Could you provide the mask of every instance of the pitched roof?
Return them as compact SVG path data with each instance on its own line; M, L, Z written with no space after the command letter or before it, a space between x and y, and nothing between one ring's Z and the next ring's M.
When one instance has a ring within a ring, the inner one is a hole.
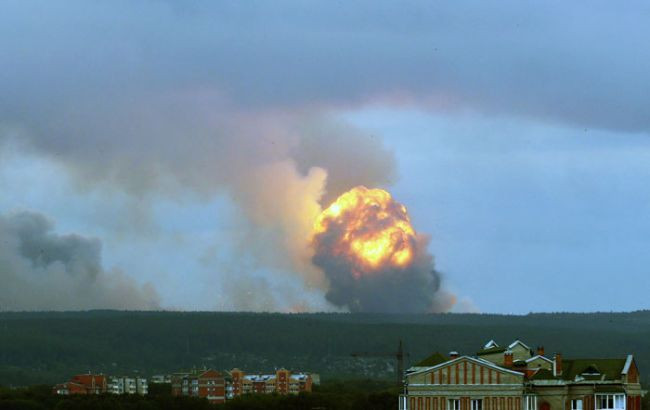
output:
M525 360L527 363L531 362L539 358L540 359L542 359L550 363L554 363L553 362L552 360L547 358L544 356L541 355L537 355Z
M605 380L615 380L620 379L626 364L627 358L625 359L567 359L563 360L562 378L566 380L574 380L578 376L584 373L589 374L598 371L601 375L605 375Z
M492 339L484 345L483 349L486 349L494 347L499 347L499 345Z
M627 356L626 361L624 367L622 371L622 374L628 374L628 372L634 359L633 358L633 354L632 356L631 354Z
M484 359L467 356L462 356L433 366L427 367L419 366L417 370L411 373L411 375L421 373L439 368L445 366L450 365L457 362L465 360L472 362L491 368L495 370L520 376L524 377L523 373L499 366L489 361Z
M476 353L479 356L505 352L508 349L504 347L494 346L495 347L485 348L483 349Z
M547 369L542 368L535 372L535 374L530 378L533 380L553 380L558 378L554 376L552 371Z
M443 363L449 360L449 358L442 354L438 352L434 352L433 354L414 365L416 367L428 367L437 365L441 363Z
M95 385L100 386L104 383L105 379L105 375L82 374L78 375L74 375L71 381L88 386L92 386L94 380Z
M519 344L523 347L528 350L531 350L529 346L528 346L524 343L518 339L516 340L508 346L508 349L512 349L513 348L518 344Z

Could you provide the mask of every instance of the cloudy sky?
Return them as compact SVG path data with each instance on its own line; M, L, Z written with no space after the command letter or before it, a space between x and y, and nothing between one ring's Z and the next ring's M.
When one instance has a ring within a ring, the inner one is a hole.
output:
M388 189L410 212L416 230L428 236L445 295L455 295L454 311L497 312L627 310L648 308L650 222L650 7L646 2L484 1L450 2L412 1L95 1L21 1L0 2L0 281L0 310L101 308L235 310L337 310L324 299L322 277L310 261L305 239L315 214L337 195L358 184Z

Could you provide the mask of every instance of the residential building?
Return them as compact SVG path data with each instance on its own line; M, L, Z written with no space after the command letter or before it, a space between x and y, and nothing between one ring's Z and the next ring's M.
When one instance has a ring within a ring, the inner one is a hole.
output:
M105 375L101 374L93 374L89 373L87 374L75 375L67 382L54 386L53 390L55 394L64 395L68 395L81 394L85 395L90 394L101 394L107 392L107 379Z
M151 378L151 383L154 384L171 384L171 376L169 375L153 375Z
M492 340L474 355L460 355L456 352L451 352L448 357L436 352L408 370L405 375L404 392L399 399L399 410L641 410L641 398L644 393L641 389L638 369L632 354L619 358L582 358L572 359L564 358L559 353L550 358L546 356L542 346L534 350L519 340L502 347Z
M225 379L221 373L210 369L197 370L195 369L189 372L176 373L171 376L172 396L189 396L193 397L206 398L210 403L217 404L225 402Z
M138 377L109 377L108 392L115 394L131 394L148 395L148 384L146 378Z
M274 393L283 395L290 394L298 394L301 392L311 392L313 383L312 376L307 373L294 373L284 368L276 370L275 373L263 374L247 374L241 370L236 368L230 371L230 382L227 388L227 398L233 398L245 394L269 394Z

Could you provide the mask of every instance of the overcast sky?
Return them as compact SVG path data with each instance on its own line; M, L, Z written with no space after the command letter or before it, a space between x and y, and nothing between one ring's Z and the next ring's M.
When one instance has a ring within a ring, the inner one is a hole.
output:
M455 311L498 312L628 310L648 308L650 251L650 6L647 2L409 1L146 1L0 1L0 225L0 309L168 308L214 310L337 310L325 301L318 273L308 264L302 239L316 209L357 183L386 188L410 210L416 231L430 236L429 249L443 278L444 293L456 295Z

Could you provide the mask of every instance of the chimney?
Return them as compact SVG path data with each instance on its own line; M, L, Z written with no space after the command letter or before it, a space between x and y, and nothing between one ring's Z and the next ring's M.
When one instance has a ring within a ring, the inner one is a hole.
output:
M459 353L456 351L452 351L450 352L449 353L450 359L455 359L459 357Z
M513 367L513 355L512 351L508 350L504 353L504 366L509 368Z
M537 349L537 355L544 356L545 353L544 346L538 346Z
M554 368L553 366L554 372L554 376L561 376L563 368L562 367L562 357L561 353L556 353L554 359Z

